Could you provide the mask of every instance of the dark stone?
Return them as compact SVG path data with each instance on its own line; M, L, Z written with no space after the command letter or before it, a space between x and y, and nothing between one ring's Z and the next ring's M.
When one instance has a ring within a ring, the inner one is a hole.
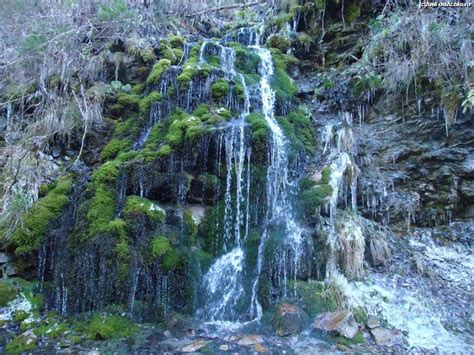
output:
M301 332L304 329L308 319L308 317L302 309L295 305L287 303L281 303L277 308L274 322L276 335L281 336L285 336L297 334Z

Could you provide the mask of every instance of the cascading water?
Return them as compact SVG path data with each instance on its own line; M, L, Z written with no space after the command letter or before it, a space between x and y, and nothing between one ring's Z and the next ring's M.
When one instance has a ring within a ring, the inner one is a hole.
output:
M269 50L259 47L257 42L254 48L261 60L261 75L260 85L263 116L271 132L270 143L269 165L267 171L267 201L264 230L261 237L258 252L256 276L252 287L251 314L259 320L262 315L262 308L258 300L258 287L264 263L264 256L266 244L269 236L269 227L272 222L277 221L284 224L285 230L285 247L290 247L293 253L293 267L294 275L296 279L298 262L301 256L303 240L302 229L298 224L293 213L291 204L288 200L289 189L293 186L289 180L288 162L289 144L281 128L274 117L275 103L275 94L269 83L273 74L273 60ZM286 297L286 266L284 272L284 294Z
M244 76L235 72L235 53L233 49L216 44L220 51L220 57L222 68L228 80L236 76L240 79L244 93L244 106L239 118L226 127L223 135L226 166L224 224L224 255L217 259L203 278L206 297L204 306L197 314L210 321L227 320L234 320L238 319L237 304L244 293L243 282L243 275L245 254L242 243L248 235L249 213L250 165L250 148L247 144L245 129L245 117L250 113L250 99ZM205 64L205 51L209 42L204 42L201 48L199 56L199 64ZM245 232L242 238L242 230Z

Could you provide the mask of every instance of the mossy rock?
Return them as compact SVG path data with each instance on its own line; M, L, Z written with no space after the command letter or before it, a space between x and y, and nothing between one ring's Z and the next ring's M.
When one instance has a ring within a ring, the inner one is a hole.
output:
M120 153L125 151L131 148L131 141L128 139L111 139L103 149L101 152L101 159L104 161L108 160L113 159Z
M120 92L117 96L117 103L124 108L127 107L131 109L134 109L138 107L140 99L140 96L135 94L121 93Z
M300 110L289 113L287 116L277 117L277 121L284 130L294 149L299 151L303 151L308 154L313 154L315 147L315 133L309 115Z
M6 346L5 348L6 354L19 354L26 353L35 349L37 345L37 338L36 340L32 337L28 337L21 335L19 335L11 340Z
M139 105L140 113L143 115L149 112L150 109L153 104L157 102L162 100L162 96L159 92L155 91L152 91L152 92L140 100Z
M173 271L180 267L184 263L185 259L185 254L181 251L175 248L174 248L165 254L163 258L161 263L161 267L166 271Z
M165 210L158 205L147 199L142 197L136 196L129 196L126 198L125 205L123 211L124 215L129 219L134 220L138 216L145 216L151 221L158 223L162 223L166 215Z
M226 97L229 91L229 86L226 80L222 79L218 80L212 84L211 89L212 94L213 98L217 100L222 99Z
M365 343L365 340L362 332L360 330L355 336L354 338L350 339L340 336L335 337L334 340L338 343L336 344L341 344L347 346L352 346L361 344Z
M180 61L183 55L183 51L180 47L176 47L174 49L171 44L167 41L161 41L160 44L160 56L165 58L161 60L167 60L171 63L174 64L178 64Z
M287 51L291 45L291 41L288 39L282 36L273 34L267 40L267 44L266 42L267 47L276 48L283 52Z
M178 148L182 146L186 137L192 141L199 137L208 131L203 127L201 127L201 119L198 117L190 115L180 110L175 110L168 118L168 123L169 127L165 138L171 148Z
M113 185L116 181L120 172L121 162L117 161L110 161L101 165L92 175L93 181L96 185L101 184L109 185Z
M164 236L156 236L152 238L150 242L150 246L151 254L154 259L157 259L161 257L172 250L172 247L168 239Z
M235 66L238 71L244 74L258 74L258 70L260 62L260 58L256 52L244 47L239 43L231 42L226 45L234 49L235 53Z
M191 245L195 243L195 238L197 234L198 230L198 224L196 220L189 209L185 209L183 212L183 219L184 225L186 229L186 233L189 241Z
M246 117L246 121L251 124L252 132L252 141L253 149L256 153L254 154L258 161L263 161L266 156L268 137L269 137L269 130L266 122L264 118L260 114L256 113L252 113Z
M87 325L85 332L87 336L90 340L104 340L114 338L123 338L131 336L138 330L137 326L131 321L127 318L119 316L111 315L113 316L107 316L95 315L90 321Z
M58 219L61 215L65 207L68 203L69 199L68 195L72 187L72 176L66 176L58 179L55 184L55 187L44 197L35 202L31 208L22 217L20 225L13 235L12 240L15 250L15 254L20 255L29 253L38 249L43 241L52 222Z
M308 314L311 318L319 314L325 312L331 312L336 310L336 306L332 300L326 295L325 290L325 286L324 282L314 281L291 281L291 285L288 286L295 289L298 298L303 308Z
M90 207L86 215L86 218L88 222L88 229L90 237L100 234L109 234L115 229L115 225L109 223L114 219L117 200L115 188L104 185L98 185L96 188L95 193L92 199Z
M19 292L20 291L18 287L10 282L10 281L5 279L1 279L0 282L0 307L5 307L8 303L9 302L15 299Z
M153 85L158 83L162 76L165 71L170 68L171 64L171 60L167 59L161 59L154 65L146 81L148 85Z
M333 191L331 185L316 185L308 190L304 191L301 195L305 210L309 213L314 213L315 210L323 206L327 202L329 197L331 196Z
M304 178L300 183L300 196L306 215L310 216L314 215L317 210L327 203L329 198L333 192L332 186L329 184L331 171L330 166L325 166L321 171L321 176L320 180L316 182L312 179L308 178Z

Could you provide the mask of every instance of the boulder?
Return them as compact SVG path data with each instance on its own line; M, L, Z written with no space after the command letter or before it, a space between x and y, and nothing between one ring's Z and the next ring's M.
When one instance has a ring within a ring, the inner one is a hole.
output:
M26 344L28 345L33 344L37 344L38 340L38 338L34 333L32 330L27 330L29 331L26 331L20 335L23 339Z
M371 315L369 316L368 317L366 323L368 328L371 329L375 328L380 327L380 320L375 316Z
M193 353L198 351L205 346L210 343L210 340L199 339L199 340L194 341L191 343L185 346L180 349L180 352L187 353Z
M241 346L246 346L255 345L260 343L263 342L263 338L259 335L255 334L250 334L252 335L246 335L241 338L237 341L237 344Z
M7 263L12 261L12 258L4 253L0 253L0 264L2 264Z
M324 331L337 336L342 336L348 339L353 339L357 334L359 330L359 324L355 320L353 315L351 311L347 310L331 312L321 313L313 322L312 326L315 330Z
M302 309L295 305L287 303L283 303L278 306L276 313L274 321L275 331L276 335L281 336L285 336L297 334L304 330L306 324L308 320L308 316L306 314Z
M385 346L392 347L402 342L402 336L400 332L396 330L392 330L380 327L376 327L378 328L371 329L371 333L374 338L375 342L379 345Z

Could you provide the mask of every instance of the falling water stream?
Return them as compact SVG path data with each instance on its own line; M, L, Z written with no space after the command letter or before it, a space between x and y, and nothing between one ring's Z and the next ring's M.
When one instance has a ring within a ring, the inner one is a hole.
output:
M259 46L259 36L257 32L240 30L237 37L260 57L260 78L259 84L262 115L269 129L270 142L266 184L266 210L263 229L259 244L256 269L252 272L251 293L246 295L244 286L245 250L242 244L248 236L250 165L250 149L246 146L245 133L245 118L250 112L250 97L244 76L235 70L235 53L233 49L219 44L221 64L228 79L237 76L242 84L244 93L244 106L239 119L227 132L225 138L225 151L227 168L225 198L224 225L224 254L214 262L203 279L206 294L205 305L198 313L204 318L213 322L251 320L261 320L262 308L258 299L258 289L263 268L266 243L269 237L271 224L277 222L284 225L286 235L283 248L288 248L292 257L292 266L284 269L284 297L287 291L288 270L292 270L294 279L297 275L298 264L302 251L302 229L296 221L291 204L288 200L290 190L294 185L290 182L288 165L289 143L275 118L275 94L271 86L271 79L274 71L272 57L270 51ZM205 51L210 42L204 42L199 53L199 64L205 63ZM247 197L244 196L243 181L246 157L247 157L246 191ZM240 229L245 224L243 237ZM246 215L243 219L243 211Z

